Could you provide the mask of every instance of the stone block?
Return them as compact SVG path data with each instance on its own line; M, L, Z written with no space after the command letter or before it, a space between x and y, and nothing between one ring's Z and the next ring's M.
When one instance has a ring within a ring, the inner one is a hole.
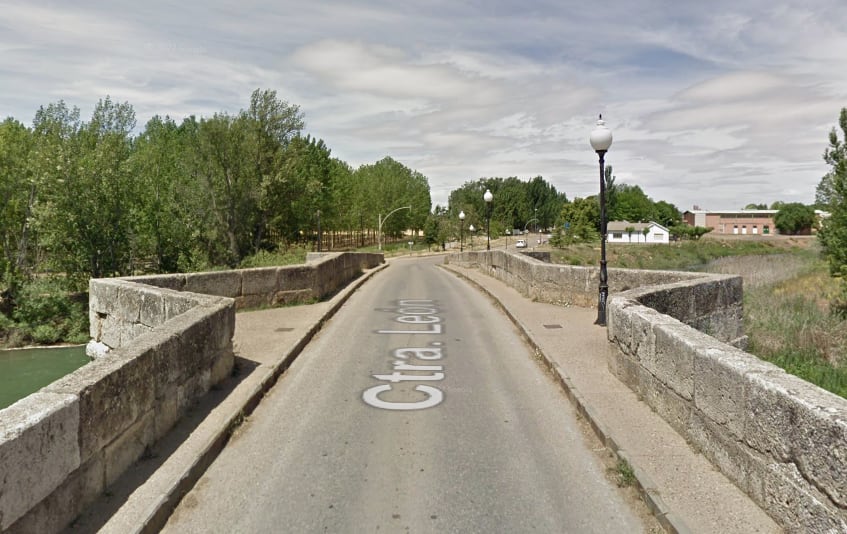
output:
M153 328L165 322L166 318L164 302L164 297L160 289L154 288L149 288L138 284L138 292L141 296L139 315L139 322L144 325Z
M165 293L163 295L164 313L166 322L167 321L182 314L199 305L201 303L197 299L188 295L176 293Z
M203 273L194 273L186 275L186 283L183 291L234 298L241 295L242 285L242 280L241 271L234 270L232 271L209 272Z
M307 289L312 290L316 283L316 269L312 266L290 266L279 268L278 273L279 278L277 287L280 291L303 290Z
M724 474L745 492L751 493L751 483L750 474L755 464L755 458L732 433L726 425L718 424L695 409L692 409L688 422L688 427L685 433L690 443Z
M15 403L0 412L0 464L3 470L0 476L0 530L4 531L37 503L52 493L80 465L79 430L80 407L77 397L73 394L51 393L42 390Z
M124 282L120 288L118 295L117 306L115 310L115 314L122 322L131 323L136 323L140 321L140 311L142 307L144 296L144 292L140 290L143 286L129 282Z
M687 432L693 406L691 399L686 399L680 395L673 389L668 387L659 379L641 366L639 374L639 393L644 402L673 427L679 434L683 435Z
M721 281L718 296L718 305L723 308L737 306L741 306L743 302L743 278L740 276L728 276Z
M138 323L133 323L135 324L128 325L128 327L122 335L121 344L125 345L135 339L143 335L148 334L153 330L153 327L144 324Z
M184 413L188 409L195 404L197 400L209 390L211 386L211 369L204 369L186 380L178 386L177 393L177 408L180 413Z
M265 268L245 269L241 271L242 275L242 286L241 295L245 296L252 295L262 295L264 296L271 295L277 290L279 277L278 272L278 268L274 267L270 268Z
M629 351L642 366L644 363L644 359L653 359L656 351L656 340L654 330L654 325L668 322L670 318L654 310L644 306L634 306L628 309L632 327L632 337Z
M114 349L121 346L121 336L123 323L114 315L108 315L104 317L99 317L96 326L93 322L91 335L94 340L102 343Z
M244 296L234 298L237 310L248 310L266 307L272 305L273 301L273 295L269 296L265 295L248 295Z
M94 457L71 473L57 489L44 499L37 503L23 516L8 529L8 533L30 533L37 534L49 532L61 532L69 526L73 520L99 497L105 489L104 463L101 454Z
M607 334L610 341L618 346L620 350L626 354L634 355L633 348L633 325L633 310L640 305L632 301L623 299L622 297L612 297L607 302Z
M210 346L214 349L222 349L226 347L231 347L235 331L236 316L234 303L230 302L224 302L219 304L213 314L209 319L213 325L211 332L211 341Z
M100 339L106 326L102 323L109 317L114 317L118 303L119 284L113 280L106 280L92 279L89 283L89 327L91 339Z
M746 443L754 449L780 462L789 462L792 456L794 428L799 418L797 412L802 406L797 397L804 388L802 380L781 370L775 370L770 372L760 373L750 373L747 377L749 384L745 398L744 437Z
M156 372L153 377L154 383L154 394L156 399L160 399L164 393L172 388L183 378L184 370L179 361L179 356L183 343L178 331L163 327L152 332L146 339L148 349L155 361L154 365Z
M92 362L46 387L43 391L79 395L79 444L81 461L86 461L137 421L140 416L152 407L155 391L155 360L152 354L145 354L146 348L131 346L113 351L109 357Z
M744 439L745 387L748 383L746 375L751 372L766 372L774 368L749 354L723 344L715 343L711 346L698 347L694 356L694 401L697 409L706 417L719 424L724 426L738 439Z
M118 304L118 295L121 287L120 282L116 280L96 279L89 280L89 309L100 313L113 314Z
M181 382L192 376L201 369L208 366L207 348L215 342L211 338L213 326L207 319L205 312L199 307L175 318L166 325L168 338L157 343L160 364L166 369L168 380L162 384L161 380L159 385L166 385L172 382Z
M825 497L805 480L794 464L786 463L767 462L753 466L751 477L758 487L754 497L764 509L782 525L787 532L812 532L816 533L847 532L847 514L843 509L839 510L826 501Z
M294 304L307 303L317 298L314 292L310 289L305 289L301 290L279 291L273 297L272 304L276 306Z
M640 380L639 373L640 365L630 356L618 349L612 348L609 363L610 372L620 381L636 393L640 395Z
M234 363L234 352L231 343L229 346L219 349L219 356L213 361L210 373L210 381L212 385L220 383L231 375Z
M743 326L743 311L740 305L731 305L727 307L716 309L709 314L696 317L687 324L704 333L709 335L722 342L729 342L738 338L744 335Z
M155 437L155 412L151 409L140 416L138 420L123 432L112 442L107 445L104 450L105 476L105 482L106 486L113 484L137 459L141 457L147 447L153 444Z
M794 400L795 423L791 437L792 455L799 470L808 481L822 492L837 506L843 510L847 510L847 400L812 385L804 382L799 389L800 394Z
M715 279L706 279L696 281L689 286L691 293L691 297L693 300L693 306L692 315L698 315L708 314L721 307L720 297L721 287L720 281Z
M170 290L179 291L183 291L186 283L186 274L168 274L166 275L153 275L139 276L127 278L133 282Z
M692 400L694 391L694 356L698 347L707 346L715 342L711 338L673 319L673 322L665 322L655 323L653 327L655 339L655 349L653 353L644 353L641 358L642 365L664 384L686 400Z
M156 440L161 439L176 423L180 418L182 414L178 409L178 386L173 384L159 392L154 407L155 418L154 425L154 434Z

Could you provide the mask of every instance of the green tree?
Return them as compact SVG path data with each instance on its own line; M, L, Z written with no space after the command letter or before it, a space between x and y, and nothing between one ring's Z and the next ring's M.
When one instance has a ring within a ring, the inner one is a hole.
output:
M678 208L674 205L665 201L657 201L653 207L653 215L650 219L668 228L681 223L682 221L682 217Z
M250 181L258 184L255 194L278 188L280 167L287 166L289 181L292 167L304 166L303 151L318 159L305 166L319 166L319 169L309 168L308 176L302 176L299 181L304 183L308 190L289 189L289 201L299 202L302 208L327 211L324 203L314 198L322 195L313 180L317 179L323 186L328 177L329 150L322 141L313 143L310 137L305 140L305 146L298 146L294 151L286 151L293 140L298 138L305 125L299 107L279 98L276 91L256 89L251 95L249 108L239 114L239 120L245 123L248 138L246 144L252 152L253 166L253 175ZM252 238L252 251L256 252L266 244L266 229L270 218L279 219L281 205L269 203L263 198L259 201ZM305 192L309 199L305 201L297 192ZM293 163L285 161L293 156L299 160Z
M685 224L677 224L669 228L671 235L679 239L684 239L699 240L704 235L714 230L710 227L692 226Z
M758 203L760 204L753 203L749 203L743 208L746 210L767 210L768 208L767 204L765 203Z
M624 220L634 222L640 222L648 220L652 218L654 211L653 201L644 193L640 187L636 185L620 184L617 188L615 205L616 203L615 219L609 218L609 220Z
M599 204L595 196L585 198L575 198L573 202L564 205L561 212L555 240L553 244L560 246L572 242L587 242L599 239L599 223L600 219Z
M847 315L847 120L847 108L842 108L839 118L841 137L834 127L829 134L829 145L824 154L824 160L831 166L831 170L822 180L818 187L818 200L831 215L823 223L818 236L828 261L831 275L841 278L842 294L833 302L834 308L838 313Z
M18 285L29 273L32 259L30 252L33 233L31 219L37 191L30 161L33 143L32 134L24 125L11 117L0 123L0 198L4 199L0 207L0 292L7 290L13 293Z
M423 228L431 210L431 200L428 181L424 175L405 166L390 157L386 157L376 163L362 166L354 172L360 196L366 200L374 227L377 228L379 216L385 216L393 210L403 206L411 206L411 210L401 210L395 213L387 220L382 229L386 235L399 235L406 229L419 230Z
M557 218L560 213L563 206L567 201L567 196L563 193L559 193L553 185L544 180L540 175L527 182L526 186L528 201L529 205L533 207L533 211L532 216L538 218L538 224L540 228L550 228L554 226ZM507 223L507 228L514 228L514 226L509 226L507 221L503 221Z
M215 113L212 117L200 119L193 146L193 155L198 179L206 194L206 210L212 216L207 222L205 239L210 260L213 264L233 267L252 250L254 228L258 220L257 192L259 185L255 175L251 156L253 151L249 145L246 123L227 113Z
M632 235L636 230L636 228L632 226L626 226L625 231L628 235L628 240L630 244L632 241Z
M267 211L273 213L272 226L280 231L290 240L295 239L298 232L316 235L319 212L323 228L333 224L335 209L331 202L331 189L330 184L332 167L330 151L322 140L314 139L308 136L293 138L284 152L284 162L274 181L267 181L266 184L273 184L279 188L264 200L273 199L272 205L267 206Z
M84 284L87 278L127 274L131 271L131 240L133 204L138 195L127 164L132 148L131 132L135 126L135 112L128 103L116 103L107 97L96 104L90 122L80 124L78 109L69 110L62 102L39 109L34 124L40 160L38 164L38 179L44 184L44 203L40 204L39 226L52 263L68 275L69 280Z
M816 216L813 208L800 203L788 203L782 205L774 218L774 224L781 233L788 234L796 234L804 232L809 232L816 222Z
M606 165L604 171L606 211L607 220L617 221L625 219L619 213L618 193L619 189L618 185L616 182L616 176L613 175L613 167L610 165Z
M480 179L467 182L458 189L452 191L449 198L450 217L457 219L459 211L465 211L469 221L485 221L487 207L482 196L487 188L494 196L492 211L492 235L500 234L506 229L525 228L533 219L537 219L539 228L548 228L554 226L563 206L567 201L566 194L558 192L540 176L525 182L516 177L502 178L497 177Z
M150 261L152 270L159 272L175 272L183 268L205 263L209 260L200 252L199 229L206 225L202 200L205 196L191 174L185 155L189 150L190 137L196 123L189 119L180 126L168 117L153 116L135 140L133 153L130 159L130 169L139 191L136 205L134 246L136 255L142 263Z

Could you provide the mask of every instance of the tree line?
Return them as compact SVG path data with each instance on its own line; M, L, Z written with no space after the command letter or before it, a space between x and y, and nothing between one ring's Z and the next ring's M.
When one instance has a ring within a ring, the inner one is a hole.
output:
M30 128L11 117L0 123L0 195L5 199L0 214L0 272L7 289L39 272L62 272L72 281L85 282L88 278L148 272L166 272L238 265L246 256L312 240L317 230L360 231L376 228L379 213L384 214L399 205L412 205L412 210L394 215L382 229L388 233L423 227L432 206L426 177L389 158L355 169L333 156L323 141L304 134L304 118L298 107L281 99L271 90L255 90L248 107L235 114L220 112L210 117L189 117L178 123L169 117L153 116L136 136L136 117L132 105L105 98L98 102L89 120L82 121L79 110L60 101L39 108Z

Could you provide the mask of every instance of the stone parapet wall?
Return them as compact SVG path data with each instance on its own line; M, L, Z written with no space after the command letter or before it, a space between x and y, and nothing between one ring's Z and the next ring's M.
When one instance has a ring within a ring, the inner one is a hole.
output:
M382 253L355 253L336 252L332 253L308 253L306 264L212 272L188 273L134 277L133 280L147 285L181 291L234 298L237 309L304 303L323 298L335 291L367 269L375 267L385 261Z
M126 280L91 280L91 307L100 317L100 337L113 345L107 356L97 359L0 412L0 530L16 532L56 532L68 524L178 421L192 403L229 374L233 364L232 337L236 321L233 299L184 294L152 288Z
M316 300L331 294L365 271L383 262L383 254L333 253L314 257L305 265L217 272L91 280L89 285L90 331L93 343L99 347L101 357L0 412L0 532L56 532L63 529L180 419L197 399L230 374L234 360L232 343L236 307L250 307Z
M709 332L723 341L743 344L747 341L743 334L741 278L736 276L670 271L656 271L610 268L607 273L610 294L641 288L661 285L665 292L655 295L649 290L643 296L666 313L693 327ZM599 269L595 267L572 266L547 263L523 253L515 254L498 250L494 251L471 251L450 255L449 262L478 268L514 287L526 297L538 301L567 306L596 307L598 299ZM696 304L685 300L696 294Z
M610 369L789 532L847 532L847 400L831 394L741 350L746 344L743 326L741 277L695 273L609 269L610 296L607 305L608 337L613 346ZM493 251L451 254L449 262L478 268L510 285L529 298L564 305L596 306L599 277L599 268L545 264L525 256Z
M611 370L684 437L786 529L792 532L847 532L847 401L776 367L652 308L643 303L667 303L669 287L653 286L611 296L608 303L608 335L615 348L612 352ZM682 293L674 297L677 308L688 308ZM689 302L699 301L696 285L690 288ZM703 282L704 296L711 293L708 280Z

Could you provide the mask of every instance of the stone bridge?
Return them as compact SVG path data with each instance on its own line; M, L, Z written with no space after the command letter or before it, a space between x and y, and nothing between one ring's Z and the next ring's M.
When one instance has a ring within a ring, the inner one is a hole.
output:
M382 254L336 253L316 256L301 266L90 281L91 347L103 357L0 412L0 531L58 531L67 525L169 429L201 395L229 374L233 364L232 338L236 308L307 302L327 296L382 260ZM613 347L612 371L788 531L847 532L847 401L799 379L743 351L746 344L742 319L742 286L741 277L695 273L609 269L608 338ZM534 257L498 251L453 253L446 261L478 269L511 285L529 299L561 305L594 306L597 296L597 268L553 265Z

